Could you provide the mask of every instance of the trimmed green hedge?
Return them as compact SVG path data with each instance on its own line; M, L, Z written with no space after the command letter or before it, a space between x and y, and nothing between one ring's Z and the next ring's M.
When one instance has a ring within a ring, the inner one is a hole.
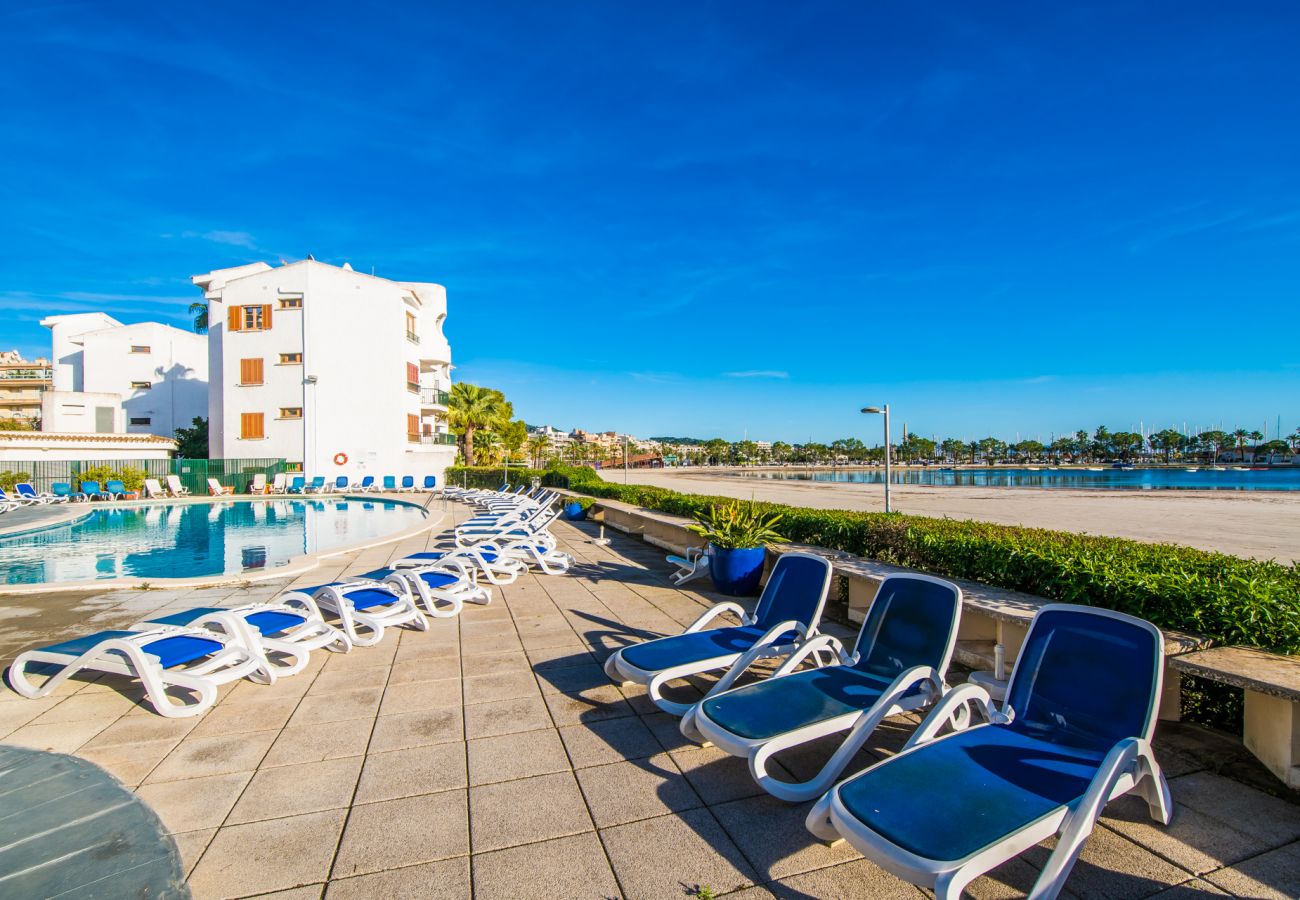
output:
M551 473L547 470L511 466L507 472L500 467L482 467L454 466L446 469L444 478L447 486L498 490L503 483L508 482L512 488L527 483L534 477L543 479Z
M1034 594L1056 600L1114 609L1145 618L1162 628L1204 634L1221 643L1253 645L1292 655L1300 652L1300 566L1248 559L1185 547L969 521L853 511L824 510L759 503L761 508L783 514L779 530L792 542L816 545L890 563ZM592 469L564 467L543 472L544 483L690 518L716 503L735 501L731 498L685 494L658 487L607 483Z

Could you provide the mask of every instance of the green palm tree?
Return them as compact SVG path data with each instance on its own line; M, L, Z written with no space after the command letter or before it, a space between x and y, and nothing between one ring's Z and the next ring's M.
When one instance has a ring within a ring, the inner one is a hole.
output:
M207 334L209 327L209 315L208 304L205 302L195 302L190 304L187 313L193 317L193 331L198 334Z
M482 429L489 429L510 419L513 414L513 408L500 391L463 382L454 383L449 396L447 420L450 428L461 435L462 452L466 465L475 465L474 434Z

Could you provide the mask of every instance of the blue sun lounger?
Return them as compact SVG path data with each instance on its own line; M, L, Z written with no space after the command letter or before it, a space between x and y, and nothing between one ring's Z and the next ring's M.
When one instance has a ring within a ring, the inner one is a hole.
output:
M68 497L59 497L50 493L37 492L32 484L23 482L15 484L14 488L19 498L25 501L36 504L46 504L56 502L66 502Z
M154 709L165 717L187 717L201 714L215 703L219 684L254 675L271 680L262 660L234 639L202 629L165 627L147 631L103 631L60 643L23 652L12 663L6 677L15 691L27 698L46 696L71 676L82 669L139 678ZM27 668L33 664L58 668L40 687L29 682ZM167 691L174 686L197 693L197 699L187 702L173 699Z
M415 568L434 565L458 567L468 576L472 573L480 574L490 583L496 585L509 585L529 569L526 560L503 555L490 545L445 551L433 551L413 553L392 563L394 569Z
M111 495L102 489L98 481L80 481L80 488L84 495L89 499L112 499Z
M477 585L472 570L461 566L452 571L441 564L412 568L385 568L366 573L357 577L384 583L390 583L411 593L428 615L437 618L448 618L459 614L465 602L470 602L485 605L491 602L491 593L488 588Z
M385 475L382 480L382 490L385 492L395 492L397 489L396 480L395 476Z
M375 476L367 475L364 476L356 489L359 492L370 492L375 490Z
M324 647L341 652L350 652L352 641L343 631L325 622L315 602L306 596L289 596L278 602L248 604L233 608L200 607L137 623L131 630L150 630L163 626L201 628L222 633L240 644L261 660L271 680L300 672L308 664L310 651Z
M381 641L387 628L410 624L423 631L430 629L429 622L418 606L410 587L404 579L394 578L381 581L359 578L289 591L279 597L281 602L290 602L300 596L313 600L323 612L339 617L341 629L355 646L373 646Z
M891 575L883 580L865 620L852 655L831 635L819 635L803 643L768 679L729 690L743 671L738 663L680 722L681 733L699 742L711 742L728 753L748 759L751 773L760 786L780 799L793 802L815 799L827 791L886 717L923 708L937 701L946 691L945 675L955 646L962 601L961 589L949 582L920 574ZM848 732L839 747L813 778L795 784L777 779L767 771L768 760L777 753L826 736ZM835 656L835 664L795 672L802 662L826 649Z
M110 480L105 483L104 492L109 495L110 499L119 500L125 498L127 490L123 482L119 480Z
M84 493L77 491L73 491L69 482L56 482L51 484L51 493L57 499L69 500L74 502L79 501L85 501L87 498Z
M294 476L286 492L287 494L303 494L305 490L306 481L304 476Z
M1172 806L1167 784L1151 749L1162 682L1164 638L1149 622L1107 610L1053 603L1040 609L1033 620L1009 681L1005 705L997 711L984 689L970 683L956 687L935 707L899 753L834 787L815 804L807 819L809 830L826 841L843 838L870 860L910 882L933 889L939 900L956 900L973 879L1055 835L1059 837L1029 897L1056 898L1107 801L1135 789L1146 801L1152 818L1167 825ZM988 722L936 738L943 725L960 727L974 709Z
M831 565L826 559L809 553L793 552L779 556L752 617L738 604L730 601L714 605L679 635L665 637L618 649L605 661L605 672L612 680L646 685L651 700L662 710L681 717L695 705L670 701L662 696L662 688L669 681L709 671L729 668L741 661L745 667L759 658L787 655L816 633L831 581ZM705 629L706 625L723 612L732 612L742 620L739 626Z

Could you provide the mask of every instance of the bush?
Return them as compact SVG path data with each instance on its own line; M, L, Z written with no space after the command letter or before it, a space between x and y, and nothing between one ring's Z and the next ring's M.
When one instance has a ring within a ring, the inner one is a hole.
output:
M15 472L6 470L0 473L0 488L8 493L12 493L15 489L15 485L19 483L29 482L31 478L30 474L25 472Z
M143 489L145 480L148 476L148 472L142 468L131 466L125 466L117 473L117 477L121 480L128 491L139 492Z
M497 490L504 483L508 482L513 488L530 482L533 477L543 481L548 472L543 470L511 466L507 472L501 467L455 466L445 469L445 483L447 487L462 487Z
M1147 619L1162 628L1203 634L1221 643L1254 645L1286 654L1300 653L1300 566L1242 558L1185 547L969 521L866 512L811 509L758 502L760 511L781 514L781 531L791 542L811 544L895 564L1042 596L1048 599L1114 609ZM544 483L672 514L697 518L714 505L734 502L733 498L683 494L659 487L606 483L590 468L556 467L545 474Z

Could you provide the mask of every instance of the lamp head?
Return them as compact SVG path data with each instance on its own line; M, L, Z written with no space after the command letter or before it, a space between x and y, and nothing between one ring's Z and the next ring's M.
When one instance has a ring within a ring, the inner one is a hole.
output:
M882 408L871 406L873 407L866 407L861 409L861 413L866 414L878 414L882 412Z

